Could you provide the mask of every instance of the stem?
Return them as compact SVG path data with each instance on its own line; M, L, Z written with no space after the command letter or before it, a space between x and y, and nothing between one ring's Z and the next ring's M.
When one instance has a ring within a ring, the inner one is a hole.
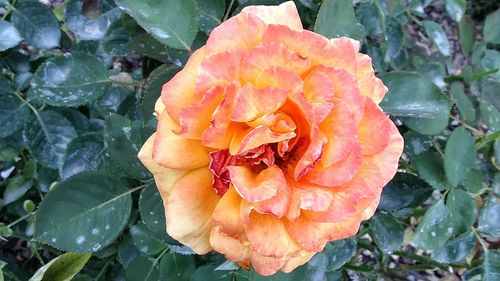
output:
M6 227L10 228L15 225L22 221L23 221L28 218L32 216L34 213L35 212L31 213L30 213L19 218L6 226Z
M235 1L233 0L231 0L230 4L229 5L225 15L224 16L222 21L228 20L227 19L229 16L229 14L233 6Z
M95 278L92 280L96 281L99 280L99 279L102 275L103 274L106 272L107 267L111 264L112 260L113 259L109 259L99 272Z
M482 148L491 142L496 141L496 139L500 138L500 131L499 131L497 132L496 132L486 136L479 141L477 142L476 147L478 150Z
M397 251L393 254L400 256L410 258L416 261L422 262L423 263L427 263L428 265L432 265L433 267L437 267L444 270L447 270L447 266L443 264L437 262L427 257L411 253L402 251Z
M170 247L167 247L166 249L161 252L158 256L158 257L155 258L155 261L158 262L170 249Z
M484 133L471 126L470 126L460 119L451 115L450 114L450 118L460 123L461 125L477 135L481 137L485 136L484 135Z
M484 252L485 254L488 250L488 246L484 240L482 238L478 232L476 228L472 228L472 230L478 239L478 241L479 241Z

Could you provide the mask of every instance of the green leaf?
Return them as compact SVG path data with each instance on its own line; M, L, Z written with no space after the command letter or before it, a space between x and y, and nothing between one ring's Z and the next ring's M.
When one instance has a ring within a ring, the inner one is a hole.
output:
M366 36L374 36L379 35L383 33L383 24L382 22L383 16L377 6L374 2L360 2L355 11L356 15L356 18L363 26Z
M487 16L484 25L483 32L484 40L487 42L495 44L500 44L500 31L498 27L499 27L500 23L500 9L497 9L496 11L492 13Z
M163 0L146 1L124 0L116 0L117 5L129 14L145 29L158 40L163 43L172 48L190 50L193 41L196 35L198 27L197 12L197 7L194 0Z
M28 97L49 105L58 106L78 106L87 104L97 99L105 93L109 84L107 68L98 58L90 54L84 53L74 53L68 55L57 57L50 59L37 69L31 82L32 87L28 93Z
M130 263L126 269L126 281L156 281L160 280L160 267L157 259L152 258L143 256L139 256Z
M379 248L385 253L389 254L396 250L400 248L403 242L404 236L404 228L392 215L388 214L380 213L376 213L370 220L370 227L373 239Z
M250 268L249 279L247 280L252 281L288 281L307 280L306 278L307 274L306 270L306 266L304 266L297 268L289 273L285 273L280 271L270 276L262 276L258 273L255 271L253 267ZM233 279L214 279L216 280L220 280L229 281ZM200 279L200 281L202 280L204 279Z
M30 112L26 104L13 94L6 94L4 95L0 95L0 124L2 124L2 128L0 131L0 138L4 138L11 135L22 128L23 126L29 118Z
M462 182L462 186L468 191L472 193L479 193L483 188L483 181L484 177L483 173L479 170L474 169L469 172L465 177Z
M322 252L328 257L328 270L331 271L336 270L342 267L346 263L350 261L356 252L357 242L355 238L348 238L346 239L338 240L330 242L327 244Z
M125 56L132 52L132 40L133 40L131 35L123 24L121 20L116 20L111 24L107 30L105 35L102 40L102 46L105 52L111 55L116 56Z
M465 94L463 84L457 82L453 82L450 86L450 93L452 98L455 102L459 110L460 114L463 120L471 122L476 119L476 112L473 104L469 97Z
M46 110L38 113L38 116L32 117L30 121L26 122L23 132L23 140L34 157L43 165L49 168L57 169L60 164L67 146L77 135L74 128L68 120L60 114L53 111Z
M116 177L94 172L86 172L74 176L58 184L51 189L40 205L35 217L35 239L42 242L66 251L87 252L95 252L108 245L117 237L128 223L132 205L131 191L126 188L126 184Z
M433 83L429 80L416 73L410 72L392 72L381 77L389 90L380 105L386 113L396 116L405 117L405 121L409 127L421 134L437 134L447 127L449 116L449 104L448 100Z
M480 108L481 116L484 122L488 127L490 129L493 131L500 131L500 110L497 109L494 105L481 101L480 104Z
M443 56L449 56L450 54L450 45L446 34L440 25L435 22L426 20L425 20L421 22L421 23L425 30L427 34L434 43L439 51Z
M478 230L481 232L494 237L500 237L500 205L492 200L487 202L485 206L481 210L478 225Z
M168 246L164 241L158 238L142 223L137 224L130 227L130 233L134 241L134 243L139 250L140 251L148 255L154 255L159 253L166 249Z
M475 40L476 34L475 36L475 31L474 22L467 16L463 16L461 21L459 23L459 38L460 44L465 54L470 55L472 52L474 46Z
M19 199L32 187L33 183L31 180L27 180L25 179L21 176L17 176L17 177L11 179L7 185L3 194L2 205L6 205L11 203Z
M419 173L420 177L428 183L434 188L438 190L444 190L447 185L447 179L444 171L443 162L442 158L437 154L433 152L429 151L413 158L414 163Z
M481 70L488 71L492 71L491 74L487 75L486 77L496 82L500 82L500 52L490 49L486 49L483 54L482 58L480 60L478 65Z
M72 279L85 265L90 258L92 254L66 253L53 259L42 267L38 269L36 273L28 281L68 281Z
M354 14L353 6L351 1L324 0L321 6L314 26L314 31L328 38L334 38L344 36L359 40L363 38L364 34L362 25L358 23Z
M445 7L446 11L451 18L456 22L460 22L465 12L466 6L466 0L446 0L445 3Z
M458 189L452 189L448 194L446 200L446 206L449 210L451 214L451 218L454 226L453 231L454 235L459 235L466 232L470 230L475 220L476 216L476 209L475 204L472 197L466 192L462 190Z
M196 0L197 5L198 9L198 18L200 30L208 34L217 26L221 23L221 18L223 17L225 9L225 0Z
M405 153L412 157L415 156L419 155L426 151L432 146L432 142L431 138L427 136L421 135L413 131L408 131L408 132L404 134Z
M144 131L142 121L136 121L132 122L125 117L116 114L112 114L106 123L105 133L104 137L106 142L108 151L112 159L128 174L133 177L141 179L145 179L150 177L150 173L148 171L142 164L137 157L139 150L148 134Z
M121 16L123 12L114 5L113 1L109 0L102 0L102 13L93 17L87 17L82 11L84 0L69 0L66 5L65 14L65 22L69 30L78 35L81 40L99 40L103 38L109 26Z
M139 208L142 220L147 227L158 237L163 237L167 235L166 230L166 222L165 218L163 202L159 192L154 183L151 183L146 187L142 190L139 199Z
M202 265L194 271L192 276L191 281L205 281L209 280L218 281L233 281L233 274L228 273L227 271L217 271L215 266L211 265ZM251 268L250 271L250 275L254 274L254 278L271 278L273 277L262 277ZM268 280L268 279L255 279L253 280ZM241 279L239 277L235 279L238 281ZM275 279L269 279L270 281ZM240 280L245 280L244 278Z
M437 249L431 254L431 258L439 262L444 263L456 263L464 261L474 247L476 243L476 235L472 232L468 232L454 239L447 241L444 245Z
M383 189L381 198L379 208L391 212L395 212L403 209L416 207L429 198L432 193L432 188L425 182L421 179L411 174L405 173L398 173L388 185Z
M19 44L22 40L22 38L19 32L15 26L9 22L1 20L0 21L0 51L4 51L13 47Z
M11 21L18 30L23 38L36 48L45 49L50 49L59 46L61 35L58 22L55 16L47 6L37 1L29 0L27 1L18 1L12 13Z
M399 22L395 18L391 17L387 17L385 20L385 28L384 32L385 40L387 44L387 48L384 60L387 62L389 62L397 56L400 52L403 46L404 36L403 28Z
M178 66L165 64L153 70L146 80L141 89L142 103L142 114L145 122L147 122L154 118L153 114L156 101L160 97L162 86L174 76L179 70Z
M161 280L169 280L186 281L190 281L194 271L196 269L194 257L168 253L163 256L160 261L160 272Z
M127 235L121 242L119 246L117 255L117 259L124 268L127 268L129 263L131 262L137 257L141 255L141 254L135 245L133 240L130 235Z
M488 250L485 254L485 258L483 266L484 270L484 274L483 279L485 281L495 281L500 280L500 251L498 250Z
M449 182L454 186L457 186L467 174L468 172L476 166L476 150L474 140L468 131L464 127L459 127L452 132L447 142L444 154L444 164L445 172Z
M412 241L420 248L428 250L433 250L442 246L453 234L453 224L451 214L450 212L443 202L443 200L440 200L430 208L429 208L415 231L415 235Z
M66 149L59 171L60 177L64 180L76 174L86 171L96 171L102 166L103 156L105 152L104 142L102 136L98 134L90 134L88 135L80 136L71 141Z

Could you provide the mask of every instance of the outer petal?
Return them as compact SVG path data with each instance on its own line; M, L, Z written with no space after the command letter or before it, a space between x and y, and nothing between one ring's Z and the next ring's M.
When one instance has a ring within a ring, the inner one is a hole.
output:
M209 238L211 226L211 217L215 207L219 199L212 187L212 173L206 168L201 168L190 172L178 180L172 189L170 194L165 202L165 208L167 223L167 231L173 238L190 247L198 254L204 254L208 252L212 249L209 243Z
M276 218L270 215L263 215L253 212L250 216L249 223L245 227L250 244L255 251L261 255L271 257L282 259L286 258L290 258L297 255L302 249L289 235L282 220Z
M241 197L250 202L255 202L267 200L277 195L278 192L286 183L283 173L277 166L272 166L262 171L257 175L252 172L250 168L243 166L230 166L226 168L229 170L232 182L236 190Z
M289 273L299 266L303 265L304 264L310 260L316 253L316 252L307 251L303 251L297 256L288 260L285 264L281 269L284 273Z
M266 276L271 275L275 273L282 268L284 264L286 264L287 260L285 259L279 259L274 257L270 257L262 255L255 251L252 251L251 256L251 263L255 270L261 275Z
M166 168L157 164L152 158L153 152L153 147L154 141L156 137L156 132L148 138L148 139L144 144L139 152L138 157L141 161L148 169L153 175L155 179L156 184L162 196L162 199L166 197L177 180L189 171L184 170L172 169Z
M190 57L184 68L165 84L163 86L161 96L162 100L166 107L166 109L174 121L178 122L181 109L194 101L198 100L202 96L196 97L195 94L195 88L196 78L198 74L198 68L201 64L205 55L204 46L194 52Z
M253 14L257 16L263 21L267 24L274 24L285 25L292 29L301 30L303 29L301 21L296 7L293 1L289 1L276 6L251 6L245 7L242 11L242 13L248 13Z
M180 137L172 131L173 127L176 125L170 117L168 113L164 112L161 116L158 124L157 133L154 141L153 152L153 158L155 162L164 167L175 169L184 169L188 170L206 166L208 166L209 161L208 152L204 146L202 146L200 141L194 140L190 140ZM186 157L187 154L191 157Z
M224 96L224 88L221 86L214 86L205 93L200 101L189 105L181 110L180 117L180 130L179 135L185 138L201 140L203 132L209 127L213 112L220 104Z
M380 79L376 78L372 64L372 59L368 55L357 53L356 56L356 78L362 95L370 98L376 104L380 103L388 90L385 86Z
M392 121L384 113L371 99L365 97L365 101L363 117L359 124L358 136L363 155L371 155L379 153L386 148L389 142L390 133Z
M265 23L258 17L249 13L241 13L223 22L217 27L213 29L207 41L205 48L208 55L231 50L240 50L247 51L261 43L263 33L266 27Z

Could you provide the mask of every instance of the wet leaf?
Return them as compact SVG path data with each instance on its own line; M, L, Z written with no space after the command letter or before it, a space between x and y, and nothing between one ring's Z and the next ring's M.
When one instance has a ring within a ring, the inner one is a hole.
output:
M442 200L440 200L426 211L425 215L415 231L415 235L412 241L420 248L428 250L433 250L442 246L452 235L454 230L451 213Z
M446 34L440 25L435 22L426 20L421 22L421 23L425 30L427 34L435 44L439 51L443 56L449 56L450 54L450 47L448 39Z
M457 186L470 170L476 167L476 150L473 137L470 134L464 127L459 127L454 130L447 141L444 154L444 164L445 172L449 182L454 186Z
M363 38L363 29L362 25L358 23L354 14L354 10L351 1L324 0L321 6L314 26L314 31L328 38L334 38L344 36L359 40Z

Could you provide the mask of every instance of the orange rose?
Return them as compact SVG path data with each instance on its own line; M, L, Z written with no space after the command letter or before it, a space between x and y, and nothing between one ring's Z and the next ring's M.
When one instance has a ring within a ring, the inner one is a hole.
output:
M359 53L359 42L348 38L328 39L318 34L303 29L294 3L290 1L278 6L251 6L213 30L205 46L194 52L182 71L164 85L155 109L159 122L157 130L147 141L138 156L153 174L164 202L168 234L201 255L214 250L245 267L251 264L261 275L270 275L280 270L288 272L305 263L329 241L350 237L356 234L362 221L371 217L377 207L382 189L395 174L403 147L403 141L396 127L377 105L387 91L382 81L375 77L369 56Z

